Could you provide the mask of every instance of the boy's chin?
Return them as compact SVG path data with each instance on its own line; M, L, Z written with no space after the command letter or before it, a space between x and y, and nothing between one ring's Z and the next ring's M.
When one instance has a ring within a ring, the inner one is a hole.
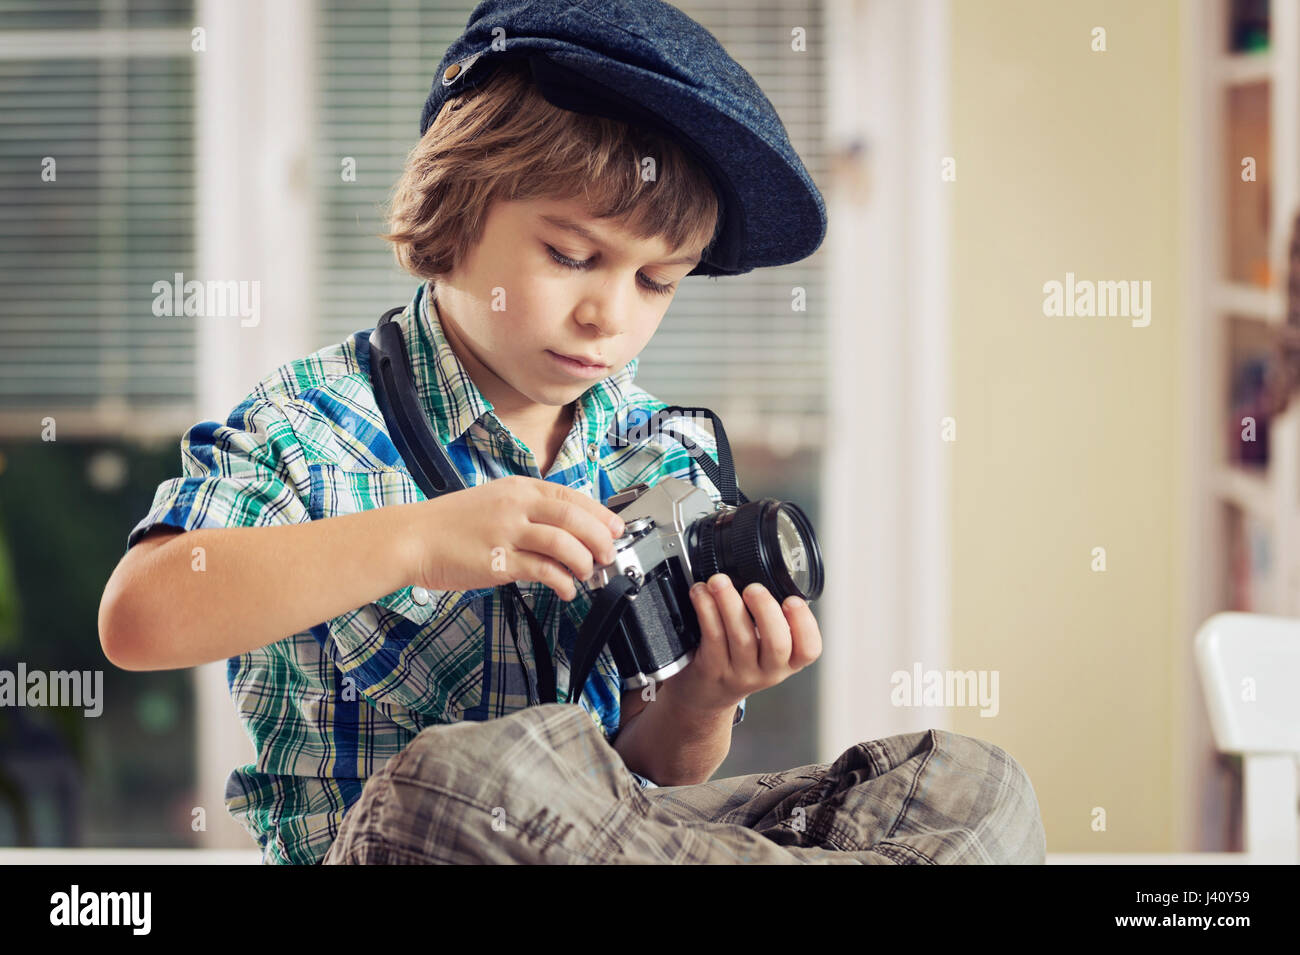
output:
M579 383L572 385L553 385L539 388L531 392L521 392L529 397L535 404L542 405L559 409L571 404L578 399L597 382L593 381L585 385Z

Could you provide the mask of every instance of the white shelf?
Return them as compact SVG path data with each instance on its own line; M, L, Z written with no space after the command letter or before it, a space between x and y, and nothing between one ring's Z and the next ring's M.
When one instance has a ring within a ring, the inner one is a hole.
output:
M1216 472L1215 491L1220 497L1229 501L1251 514L1264 519L1271 519L1275 511L1273 486L1265 475L1252 473L1243 467L1233 466L1223 466Z
M1189 498L1184 639L1197 631L1207 617L1223 609L1222 599L1238 558L1221 511L1226 502L1242 509L1248 546L1267 530L1269 572L1251 572L1253 610L1285 616L1300 615L1300 401L1269 422L1269 470L1227 464L1220 459L1224 396L1231 393L1232 373L1224 354L1232 336L1231 317L1277 325L1285 322L1290 228L1300 202L1300 3L1293 0L1271 3L1268 51L1224 54L1231 21L1229 0L1200 0L1180 5L1182 38L1181 61L1186 93L1183 103L1186 223L1184 245L1189 343L1186 383ZM1227 92L1257 83L1268 83L1269 201L1267 249L1273 288L1223 280L1228 273L1228 202L1242 198L1226 172L1237 158L1228 154L1226 109L1234 102ZM1175 822L1180 845L1216 845L1233 810L1222 794L1221 781L1206 777L1206 758L1215 745L1206 720L1204 695L1189 654L1182 654L1183 726L1176 773L1192 798L1180 808Z
M1268 51L1257 53L1241 53L1222 55L1216 59L1216 67L1219 79L1225 86L1245 85L1262 81L1269 81L1273 79L1273 57Z
M1216 310L1222 314L1234 314L1257 319L1271 323L1280 324L1285 321L1285 300L1280 292L1242 283L1219 282L1214 285L1214 305Z

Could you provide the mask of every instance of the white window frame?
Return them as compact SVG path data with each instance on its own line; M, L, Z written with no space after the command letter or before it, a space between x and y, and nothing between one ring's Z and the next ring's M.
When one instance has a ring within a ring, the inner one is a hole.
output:
M200 321L198 341L196 405L201 418L222 421L265 374L310 352L318 231L311 176L315 106L315 10L311 0L198 0L195 26L204 28L206 49L196 55L196 133L197 255L202 278L260 281L260 321L250 328L228 318ZM231 703L224 660L195 669L198 804L206 809L205 848L249 848L249 833L225 812L225 781L234 766L256 762L256 753Z
M890 701L890 675L920 662L926 670L950 666L950 593L949 444L941 440L941 418L956 414L949 400L948 185L940 181L941 159L951 154L948 114L949 0L828 0L825 22L837 26L828 36L828 134L835 170L829 190L828 426L822 477L823 548L827 597L817 614L825 642L820 667L818 759L828 761L859 741L950 724L950 713L941 707L896 707ZM849 146L865 146L858 159Z

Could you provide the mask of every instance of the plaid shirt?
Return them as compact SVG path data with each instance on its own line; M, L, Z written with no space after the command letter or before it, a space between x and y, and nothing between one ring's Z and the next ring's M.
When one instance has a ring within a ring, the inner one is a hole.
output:
M231 697L257 752L256 762L231 772L225 794L227 809L259 841L265 863L317 863L327 853L347 809L359 798L366 779L427 726L500 717L530 705L520 654L527 660L529 685L537 687L531 640L522 614L517 649L495 588L457 592L409 587L227 662ZM262 380L222 425L210 420L193 425L181 440L183 475L158 486L151 509L128 534L128 550L155 524L195 528L292 524L424 499L388 436L368 375L370 328L283 367ZM681 443L645 425L664 403L634 385L635 357L621 371L594 384L578 400L571 430L546 479L589 493L602 502L631 484L674 476L698 485L717 503L720 494ZM495 414L446 341L422 283L404 313L394 318L405 338L420 402L468 487L511 473L541 478L536 460ZM553 652L559 701L566 702L570 653L592 600L584 583L572 603L563 601L544 583L520 582ZM607 647L597 661L579 702L612 743L621 722L617 668ZM711 427L683 415L669 424L718 458ZM740 702L734 722L743 720L745 701Z

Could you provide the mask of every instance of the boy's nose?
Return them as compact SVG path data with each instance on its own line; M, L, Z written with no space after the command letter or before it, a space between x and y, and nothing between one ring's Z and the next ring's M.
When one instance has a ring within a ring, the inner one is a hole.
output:
M587 294L579 305L576 314L580 323L607 336L623 333L626 329L628 309L618 300L619 296L612 290L607 288ZM588 351L594 351L604 355L607 349L603 347L593 346Z

